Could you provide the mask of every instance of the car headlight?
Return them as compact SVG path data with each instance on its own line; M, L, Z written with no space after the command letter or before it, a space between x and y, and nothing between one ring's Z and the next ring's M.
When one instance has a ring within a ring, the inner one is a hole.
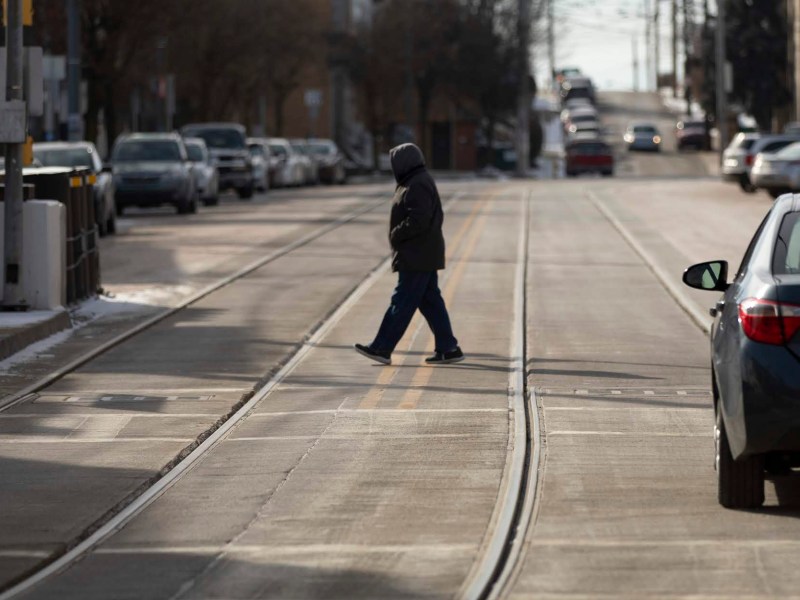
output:
M660 144L662 140L660 136L657 135L653 137L653 142L656 144Z

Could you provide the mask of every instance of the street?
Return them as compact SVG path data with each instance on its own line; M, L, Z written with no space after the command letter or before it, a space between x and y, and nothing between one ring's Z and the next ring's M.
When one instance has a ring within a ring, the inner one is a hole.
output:
M466 362L432 368L423 361L433 350L433 337L418 314L387 367L371 363L351 350L354 342L371 342L397 279L388 268L387 224L394 182L270 191L247 202L224 196L221 205L179 218L169 210L131 210L118 221L119 234L101 242L104 297L78 309L85 323L73 333L0 365L0 572L0 599L287 598L766 598L797 595L800 560L800 485L788 476L768 481L765 507L750 511L728 511L717 503L707 313L719 296L682 287L682 270L696 262L724 258L735 268L773 200L765 193L746 194L715 176L716 154L675 150L672 118L654 94L600 93L599 106L619 163L614 179L591 176L567 180L440 180L448 265L439 280ZM627 123L640 119L657 122L667 143L659 154L627 153L620 139ZM51 383L29 394L44 377Z

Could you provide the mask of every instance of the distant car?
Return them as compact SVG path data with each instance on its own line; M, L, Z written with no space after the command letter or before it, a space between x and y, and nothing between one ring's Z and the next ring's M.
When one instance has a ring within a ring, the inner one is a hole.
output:
M685 119L677 122L675 131L677 148L679 152L691 148L698 150L707 150L709 146L708 143L708 138L705 121L701 120L695 120Z
M611 147L603 141L595 139L586 139L569 142L566 147L566 174L569 178L584 173L599 173L604 176L612 176L614 171L614 157Z
M234 189L241 199L251 199L255 189L255 181L250 153L246 143L245 127L235 123L197 123L184 126L181 130L181 134L185 137L198 137L204 140L212 157L216 162L219 174L219 184L220 190Z
M689 266L682 279L689 287L724 293L710 313L715 317L711 332L711 365L713 400L716 416L714 435L719 502L727 508L754 508L763 504L765 471L774 474L783 474L800 465L800 307L800 195L783 195L773 206L757 230L732 281L727 281L728 263L720 260Z
M333 184L342 184L346 183L347 177L345 166L345 158L334 141L327 139L310 139L308 142L311 152L316 156L319 167L319 178L321 182Z
M589 100L593 105L595 101L595 93L593 83L588 77L571 77L564 79L561 83L561 91L560 93L563 103L579 98Z
M287 140L283 138L268 138L268 142L271 158L271 167L274 171L274 178L276 186L286 186L290 187L303 185L304 181L304 167L300 156Z
M793 143L800 141L800 136L782 135L760 135L747 150L744 156L744 162L745 172L743 178L744 183L739 185L743 191L750 193L755 192L756 188L752 185L751 172L757 155L761 153L774 153Z
M750 173L751 184L756 188L766 190L774 199L787 192L800 191L800 142L795 142L774 153L761 152L757 155Z
M750 149L761 136L759 133L743 133L741 132L736 134L728 146L723 153L723 161L722 170L723 178L727 181L737 182L743 191L750 192L755 191L750 181L748 171L748 159L752 167L753 157L748 158L748 153Z
M116 141L112 154L113 174L116 193L116 206L119 215L129 206L148 207L160 206L166 204L173 205L179 214L192 213L197 212L197 192L194 177L183 140L178 134L137 133L120 136Z
M567 130L567 134L569 138L573 139L578 136L587 137L587 136L600 137L602 131L599 122L595 120L574 122L569 125Z
M625 133L623 138L627 145L628 151L642 150L659 152L663 141L660 133L655 125L647 123L630 124Z
M201 138L185 138L184 141L186 147L189 160L192 164L195 181L200 199L206 207L219 204L219 174L216 165L211 158L205 143Z
M307 185L313 185L319 183L319 169L316 157L311 151L305 139L290 139L290 143L299 156L304 170L304 183Z
M569 111L565 122L565 127L568 132L572 126L592 126L598 129L600 128L599 117L598 113L592 109L579 109L575 110Z
M253 169L256 189L260 191L267 191L270 186L269 166L270 162L270 153L269 146L266 141L260 138L248 138L247 143L250 153Z
M95 146L90 142L48 142L33 144L34 159L43 167L88 167L95 176L95 182L93 186L93 194L96 224L100 236L116 233L116 220L115 195L113 178L110 173L103 170L103 163Z

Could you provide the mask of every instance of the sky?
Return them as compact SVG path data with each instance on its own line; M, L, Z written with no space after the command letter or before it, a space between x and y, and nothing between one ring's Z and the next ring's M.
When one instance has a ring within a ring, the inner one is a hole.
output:
M652 90L655 76L646 77L645 42L645 7L648 3L652 9L656 1L660 4L661 72L671 71L671 0L666 0L552 0L554 5L556 60L557 67L576 66L593 79L596 86L600 89L624 90L633 88L633 44L636 37L639 59L639 89L644 89L647 83ZM538 44L533 57L539 82L544 81L548 69L547 46ZM696 0L695 4L699 7L703 1ZM711 1L712 11L715 3Z

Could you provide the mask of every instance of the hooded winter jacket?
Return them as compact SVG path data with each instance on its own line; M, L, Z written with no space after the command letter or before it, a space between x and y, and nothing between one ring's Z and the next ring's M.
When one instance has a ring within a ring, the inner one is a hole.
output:
M392 267L393 271L408 271L425 272L445 269L445 244L442 231L443 213L440 199L437 188L433 179L426 169L422 152L416 145L408 143L395 147L390 151L391 165L397 184L391 211L389 238L393 253Z

